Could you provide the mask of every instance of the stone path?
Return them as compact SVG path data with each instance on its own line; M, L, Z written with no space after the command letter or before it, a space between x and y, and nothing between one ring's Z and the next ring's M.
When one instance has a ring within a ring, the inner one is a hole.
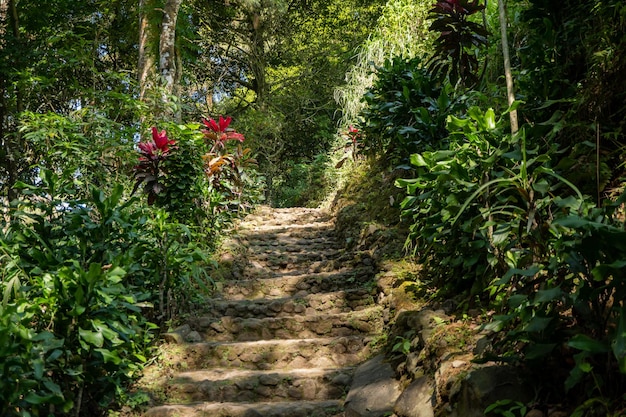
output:
M208 300L205 311L166 337L170 344L162 361L169 361L174 371L159 381L163 404L147 410L146 417L185 416L240 417L322 417L343 415L343 401L351 383L355 367L371 355L369 344L381 331L383 324L381 308L374 303L372 280L374 273L371 259L364 255L345 253L334 237L332 218L318 209L272 209L265 207L246 218L239 230L239 244L230 245L230 253L224 256L224 262L232 264L229 277L213 300Z

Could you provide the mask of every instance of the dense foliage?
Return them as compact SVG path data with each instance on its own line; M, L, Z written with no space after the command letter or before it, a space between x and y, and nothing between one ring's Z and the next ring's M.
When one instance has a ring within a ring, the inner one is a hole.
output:
M0 3L0 159L2 302L0 310L0 402L3 415L96 415L119 404L144 401L127 395L124 387L140 372L157 328L187 308L195 296L211 292L211 253L223 229L236 217L261 200L282 206L317 204L339 179L334 167L350 170L363 154L376 160L407 194L400 207L411 228L406 247L423 264L424 278L439 297L455 298L462 308L477 307L493 312L494 358L528 364L549 363L567 371L561 385L584 416L583 397L606 411L621 407L617 397L626 372L623 199L626 44L626 7L621 0L588 0L508 2L510 21L498 23L497 2L470 0L412 1L317 0L302 2L279 0L125 0L76 2L68 0L8 0ZM517 102L511 108L505 99L499 30L501 26L509 30ZM521 129L511 134L506 116L512 110L520 111ZM163 25L167 10L177 12L176 25Z
M368 154L387 161L387 167L406 171L396 184L407 192L400 209L411 224L406 246L423 266L423 279L436 297L455 299L462 309L479 308L494 312L487 329L494 331L494 350L485 358L521 363L544 374L548 363L556 377L545 386L549 394L569 398L580 417L594 409L606 414L623 406L620 396L624 385L626 333L623 306L626 296L623 274L626 261L623 214L623 102L619 100L626 90L620 81L610 82L612 71L623 66L621 26L626 8L618 2L575 1L563 3L535 1L512 6L518 18L510 28L515 43L514 72L519 100L508 110L503 86L498 79L502 64L486 59L484 46L497 53L498 42L477 24L464 20L484 7L477 2L445 0L434 5L432 30L440 33L427 66L422 59L395 58L378 69L376 81L364 97L367 107L361 114ZM525 122L517 133L510 134L507 115L514 109L521 111ZM485 21L495 28L496 8L485 9ZM463 59L464 48L472 48L471 56ZM485 76L481 81L477 75L482 64Z
M0 329L2 368L0 375L0 414L8 416L65 415L99 416L124 404L133 406L149 400L140 394L129 394L128 388L151 358L151 343L162 328L213 290L211 255L225 226L261 198L262 186L253 173L254 162L240 134L234 144L207 134L188 101L165 94L158 85L140 98L137 72L137 21L148 6L156 7L150 17L158 17L160 4L120 0L112 2L32 1L10 1L0 4L0 88L2 95L0 102L0 191L1 195L0 246L1 284ZM180 59L192 59L190 39L179 38ZM182 18L177 30L184 34L194 20ZM220 124L217 129L232 137L231 128ZM186 5L180 10L190 18L192 10ZM189 89L179 88L172 91L190 93ZM212 112L202 112L209 122Z

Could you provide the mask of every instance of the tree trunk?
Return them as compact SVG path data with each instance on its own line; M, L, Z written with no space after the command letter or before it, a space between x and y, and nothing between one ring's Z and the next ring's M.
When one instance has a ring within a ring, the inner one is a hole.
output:
M515 95L512 75L511 70L510 57L507 36L507 20L504 2L504 0L498 0L500 25L501 29L501 38L504 61L504 66L507 90L508 105L511 106L515 100ZM518 131L518 125L517 110L510 111L510 115L511 132L514 134Z
M253 83L254 90L256 94L256 101L260 108L264 108L268 88L266 80L265 43L265 25L259 12L255 11L249 16L251 29L250 52L250 58L251 70L254 78Z
M176 24L178 14L182 0L167 0L165 5L161 28L159 47L159 72L166 101L170 96L177 95L178 86L176 81L180 79L179 73L180 69L177 64L176 37ZM166 106L166 113L171 116L169 109Z
M146 101L148 92L156 87L153 82L158 81L162 89L161 102L156 104L153 113L162 118L172 119L173 115L168 104L171 97L178 94L178 85L181 79L182 67L176 48L176 23L182 0L167 0L163 9L157 9L153 0L140 0L138 77L141 100ZM161 13L159 27L152 23L159 20L154 13Z
M9 117L16 121L17 117L11 117L12 111L19 115L24 109L22 89L19 84L15 87L15 109L9 109L6 97L11 95L9 90L10 81L8 72L0 75L0 94L3 96L0 99L0 140L4 151L2 163L6 171L6 184L5 182L7 200L10 201L17 197L13 187L19 177L19 168L23 151L23 146L20 133L17 131L12 135L7 134L8 127L7 124ZM0 28L2 41L0 48L5 48L7 43L6 38L10 28L12 41L18 44L20 38L18 14L16 4L16 0L0 0Z
M147 91L152 87L151 82L154 77L155 67L155 55L154 40L156 37L156 28L150 22L151 16L155 9L152 0L139 0L139 41L138 50L139 54L138 61L138 67L139 97L141 101L145 100Z

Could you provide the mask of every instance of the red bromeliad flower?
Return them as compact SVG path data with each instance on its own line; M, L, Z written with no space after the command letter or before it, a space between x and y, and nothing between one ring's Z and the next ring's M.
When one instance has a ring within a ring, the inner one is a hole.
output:
M350 125L348 129L348 135L352 140L354 143L360 135L360 133L359 129L354 127L355 126Z
M158 133L157 127L152 127L152 134L153 140L155 144L158 149L165 153L169 151L169 145L175 144L175 141L168 139L165 129Z
M219 117L219 123L217 123L214 119L210 118L209 118L208 122L205 118L203 122L208 128L215 132L223 132L227 129L233 118L229 116L225 120L221 114Z
M351 140L353 144L356 144L360 137L361 137L361 133L360 130L352 125L351 124L348 128L347 137L348 135L349 140Z
M159 132L156 127L152 127L152 140L138 143L138 147L140 151L139 162L134 168L135 185L133 189L133 193L143 184L144 191L148 196L148 204L152 204L156 201L157 195L165 188L159 179L162 173L160 162L164 160L168 157L176 142L168 138L165 129Z
M223 146L224 142L231 140L236 140L240 142L243 142L245 138L242 134L236 132L232 129L227 129L232 120L231 116L224 119L220 114L218 123L213 118L203 119L203 123L208 129L203 130L205 137L209 138Z
M139 142L138 146L142 154L142 156L140 156L140 160L145 159L147 159L147 156L151 158L156 157L155 152L157 148L154 142Z
M166 155L170 150L169 146L175 144L176 142L168 138L165 129L159 132L156 127L152 127L152 141L144 142L140 142L138 146L142 154L139 160L146 159L154 159L159 157L159 155Z

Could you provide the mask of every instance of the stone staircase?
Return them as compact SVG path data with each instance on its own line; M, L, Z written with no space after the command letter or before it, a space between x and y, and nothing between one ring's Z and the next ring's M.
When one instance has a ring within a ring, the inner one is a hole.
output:
M371 258L364 254L345 253L335 239L332 218L318 209L272 209L264 207L245 219L239 228L238 243L230 245L231 251L222 258L230 265L229 276L213 299L207 300L205 309L166 337L168 341L162 360L172 369L158 381L162 405L154 406L145 413L146 417L185 416L240 417L314 417L343 416L343 401L351 383L355 367L371 356L370 344L383 328L382 310L374 301L375 289L372 285L374 271Z

